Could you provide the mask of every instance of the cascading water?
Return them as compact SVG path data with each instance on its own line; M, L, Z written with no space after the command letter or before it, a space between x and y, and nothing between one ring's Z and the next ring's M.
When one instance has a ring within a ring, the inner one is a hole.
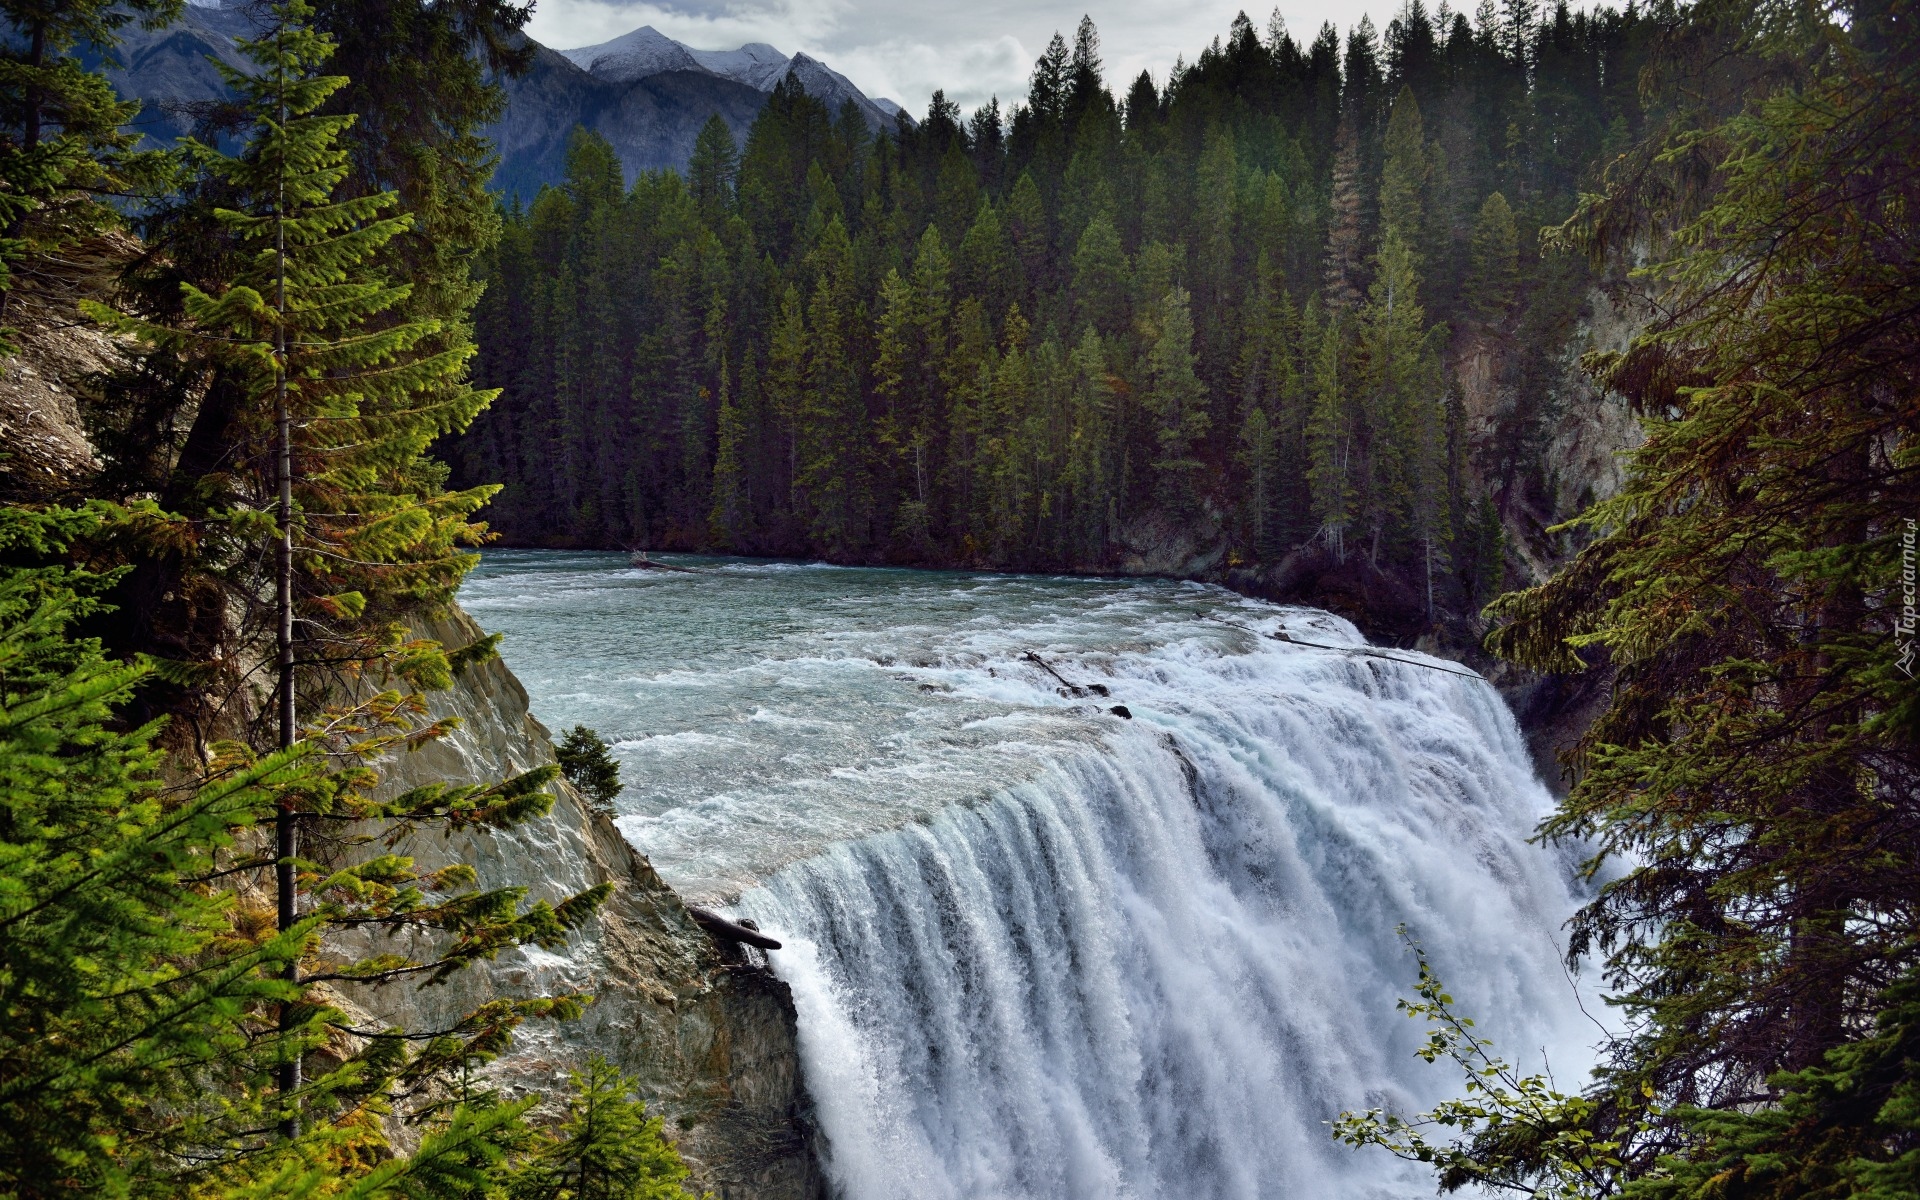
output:
M1548 803L1498 695L1453 664L1397 652L1403 663L1298 644L1364 645L1349 625L1324 613L1266 605L1196 585L712 564L708 575L651 577L601 555L493 555L462 597L487 626L509 632L505 653L550 723L584 721L621 740L623 829L689 898L730 904L787 943L772 964L795 991L806 1071L835 1188L850 1198L1430 1196L1431 1175L1333 1144L1324 1123L1343 1108L1383 1105L1411 1112L1458 1088L1458 1077L1413 1058L1423 1030L1394 1011L1413 971L1396 926L1417 935L1461 1004L1509 1055L1577 1079L1593 1035L1558 960L1557 927L1573 907L1565 862L1525 840ZM1027 653L1036 652L1081 694L1071 694Z

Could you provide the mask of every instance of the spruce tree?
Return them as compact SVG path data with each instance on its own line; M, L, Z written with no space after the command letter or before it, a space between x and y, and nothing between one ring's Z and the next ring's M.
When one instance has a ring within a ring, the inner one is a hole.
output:
M1332 182L1332 221L1326 250L1323 293L1327 307L1336 313L1350 309L1360 301L1361 266L1363 255L1362 201L1358 134L1351 115L1340 124L1335 145Z
M647 1116L644 1103L635 1098L636 1083L596 1054L583 1070L572 1072L565 1116L530 1161L513 1175L505 1193L514 1200L695 1200L682 1186L689 1172L662 1132L663 1119Z
M1345 558L1347 529L1354 518L1355 487L1353 461L1355 433L1346 377L1345 332L1341 318L1336 314L1314 333L1311 375L1312 402L1307 423L1308 477L1314 518L1318 523L1318 536L1323 539L1338 561Z
M1130 268L1118 233L1108 214L1100 213L1089 222L1081 235L1073 257L1072 291L1078 320L1091 325L1103 336L1116 336L1124 330L1127 316L1126 288Z
M731 208L738 169L739 154L732 131L716 111L701 128L688 163L687 177L689 192L702 217L710 223L716 223Z
M578 724L555 745L556 758L565 777L591 799L602 805L609 805L623 790L619 777L619 765L610 752L610 745L593 729Z
M1471 236L1469 273L1465 289L1465 296L1469 310L1480 321L1495 327L1504 321L1513 303L1517 274L1517 233L1512 211L1503 195L1496 191L1484 201L1477 215Z
M1003 312L1024 294L1020 266L1000 214L989 200L983 198L973 223L962 240L955 257L954 283L961 292L977 297L988 311Z
M747 544L751 530L752 512L751 479L747 467L749 428L741 407L735 401L727 371L723 365L716 423L716 445L712 475L712 506L708 517L710 534L715 545L722 549L737 549Z
M228 75L257 121L255 135L237 156L192 142L187 151L199 169L229 186L239 206L215 213L240 250L238 277L211 291L183 284L183 323L161 323L92 304L94 318L145 345L152 356L215 360L245 398L234 418L235 456L253 471L225 519L231 537L266 536L277 546L272 629L280 672L272 709L277 745L289 751L306 733L297 705L295 656L324 669L307 672L314 696L353 688L355 675L375 665L415 686L445 687L454 669L492 650L492 640L450 654L436 643L407 640L395 618L406 606L442 600L475 560L455 547L479 533L468 518L496 488L424 494L407 490L425 476L418 466L432 437L465 424L491 396L463 383L469 345L421 358L400 357L439 328L434 321L382 321L409 293L381 271L382 252L408 224L390 193L340 200L333 197L349 167L338 137L353 117L315 112L343 80L317 74L329 44L305 24L309 8L297 0L277 8L273 27L242 47L259 70ZM515 891L455 894L436 901L408 885L405 867L349 907L372 913L392 905L395 925L473 926L432 963L399 962L385 976L448 971L518 940L555 941L593 909L605 891L577 897L557 913L543 903L524 913L498 902ZM302 803L331 815L461 824L515 822L546 811L545 774L535 771L499 789L422 789L383 806L354 791L310 794ZM300 808L289 801L277 810L274 864L278 927L299 926L302 904L329 906L332 900L305 892L325 875L299 856ZM444 728L406 729L419 700L383 691L338 727L363 729L355 754L434 736ZM303 1095L297 1055L283 1062L278 1085L285 1096ZM291 1034L298 1010L288 1005L282 1019Z
M1445 387L1440 367L1439 346L1443 329L1427 329L1411 252L1397 230L1390 228L1384 237L1366 307L1361 310L1359 341L1368 365L1359 416L1366 449L1366 507L1372 535L1371 557L1377 562L1384 539L1403 523L1419 544L1422 573L1430 590L1435 557L1451 534L1447 508Z
M1403 86L1392 107L1385 135L1380 202L1380 215L1383 234L1397 233L1412 250L1423 233L1423 212L1430 167L1421 114L1411 88Z
M1147 359L1148 386L1145 401L1157 424L1154 436L1158 453L1153 462L1157 497L1171 511L1184 516L1197 510L1201 498L1203 462L1197 457L1199 441L1207 435L1210 425L1205 389L1194 371L1193 334L1189 294L1177 286L1167 293L1157 314L1158 334Z
M1607 707L1572 754L1573 787L1542 831L1592 849L1589 871L1605 881L1572 923L1573 953L1600 955L1628 1028L1607 1047L1592 1091L1598 1135L1635 1135L1623 1158L1641 1196L1899 1195L1912 1190L1912 1060L1891 1048L1911 1042L1911 990L1920 944L1920 857L1911 567L1920 491L1915 326L1905 315L1920 286L1915 256L1891 251L1910 236L1920 112L1920 74L1903 31L1911 4L1823 15L1794 35L1747 17L1753 48L1814 65L1728 113L1706 104L1679 106L1559 234L1594 255L1635 252L1649 233L1673 233L1642 271L1660 315L1626 350L1589 359L1600 380L1632 400L1646 430L1623 490L1580 518L1593 541L1552 581L1496 602L1492 648L1540 671L1611 670ZM1706 146L1721 169L1677 231L1664 191L1692 179L1681 151ZM1701 13L1695 33L1718 39L1726 30Z
M363 793L373 776L358 762L395 743L378 733L334 762L311 740L260 758L236 743L215 744L209 763L167 763L154 741L160 722L128 726L125 702L158 666L109 662L96 641L72 639L71 623L99 614L113 577L63 565L79 540L101 544L136 535L160 514L93 503L83 510L0 508L0 936L0 1187L23 1197L87 1194L140 1196L294 1194L353 1186L430 1196L445 1160L492 1157L529 1105L444 1106L415 1155L393 1157L376 1116L398 1103L408 1116L431 1117L402 1098L441 1094L450 1077L498 1052L523 1018L577 1013L578 999L496 1000L445 1030L380 1030L349 1052L339 1037L349 1020L306 980L285 975L329 926L379 924L443 936L441 955L422 963L391 955L331 962L325 982L336 989L430 973L438 979L517 942L558 947L603 891L560 907L519 910L517 890L463 893L464 869L418 872L408 858L387 854L335 865L296 925L281 929L247 876L272 858L258 854L258 829L291 803L350 817L505 826L544 810L533 798L549 771L493 787L431 785L381 805ZM279 1063L326 1045L332 1064L293 1096L266 1086ZM297 1099L306 1118L287 1140L266 1136Z
M867 544L870 499L864 396L849 351L857 313L850 240L837 214L823 231L813 254L816 283L807 307L805 378L797 419L798 472L796 477L814 537L830 556L844 559Z

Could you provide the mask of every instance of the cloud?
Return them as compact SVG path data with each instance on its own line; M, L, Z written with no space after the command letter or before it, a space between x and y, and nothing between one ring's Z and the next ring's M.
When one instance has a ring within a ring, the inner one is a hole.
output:
M933 45L899 38L871 45L856 45L834 52L828 62L871 95L887 96L905 105L917 117L925 112L928 99L935 90L945 90L948 97L969 111L996 96L1005 100L1024 95L1035 54L1011 34L992 39Z
M856 0L811 0L705 5L634 3L621 0L542 0L528 29L535 39L560 50L597 44L646 25L698 49L732 49L748 42L769 42L790 53L804 45L824 45L854 10Z

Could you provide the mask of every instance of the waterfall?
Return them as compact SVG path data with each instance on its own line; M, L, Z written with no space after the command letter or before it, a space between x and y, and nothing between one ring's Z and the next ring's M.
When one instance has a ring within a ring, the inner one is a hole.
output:
M1577 1084L1595 1035L1560 964L1558 929L1575 904L1565 859L1526 840L1549 803L1510 715L1488 684L1432 668L1261 640L1245 653L1220 653L1186 642L1116 655L1103 677L1133 711L1092 747L1065 747L1029 779L788 864L740 897L735 908L787 942L772 963L793 990L830 1180L847 1200L907 1198L1344 1197L1433 1195L1430 1172L1332 1142L1325 1123L1344 1108L1382 1106L1410 1114L1459 1089L1459 1075L1413 1057L1425 1030L1395 1010L1395 998L1412 993L1413 961L1395 928L1417 937L1460 1004L1508 1057ZM1362 645L1350 626L1319 614L1313 638Z
M1402 651L1367 653L1355 627L1324 612L1266 604L1195 583L877 570L712 559L696 574L637 571L616 555L497 552L468 583L462 598L495 629L550 728L587 723L612 739L624 771L619 826L684 897L751 917L786 944L770 960L792 989L826 1171L842 1200L1002 1200L1431 1197L1430 1171L1334 1143L1325 1124L1342 1110L1380 1106L1411 1115L1460 1090L1458 1073L1414 1058L1425 1029L1394 1009L1414 988L1415 963L1395 929L1403 924L1498 1053L1569 1088L1581 1083L1599 1035L1560 964L1561 925L1577 904L1568 858L1527 840L1552 803L1498 694L1456 664Z

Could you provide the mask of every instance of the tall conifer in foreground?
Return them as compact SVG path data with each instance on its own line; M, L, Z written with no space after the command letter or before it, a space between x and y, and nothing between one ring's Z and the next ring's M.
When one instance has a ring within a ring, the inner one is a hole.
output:
M382 250L408 225L391 192L338 201L333 197L349 166L338 137L353 117L314 115L343 79L317 74L329 44L306 25L307 5L295 0L276 8L273 28L242 47L260 70L228 74L258 122L256 136L234 157L197 143L187 149L199 169L225 183L242 206L214 212L241 251L239 277L216 291L184 283L184 321L164 324L90 304L94 318L144 343L154 357L212 358L244 393L235 421L236 451L254 469L232 508L216 516L232 538L270 537L278 546L272 626L280 675L272 706L283 751L306 735L295 699L294 658L307 663L305 690L317 700L347 701L349 691L396 676L414 687L445 687L453 670L492 649L490 641L450 655L435 642L405 640L400 625L370 619L446 595L474 560L455 546L479 533L466 519L495 488L423 496L406 490L432 437L464 425L491 396L464 385L465 346L422 357L400 357L439 328L438 322L383 320L409 293L380 271ZM532 772L498 789L420 788L385 806L351 790L284 796L276 819L275 886L280 929L295 928L303 906L335 904L347 877L302 859L296 831L314 817L507 825L547 811L546 772ZM415 877L402 865L397 875L355 895L348 909L368 915L392 904L398 924L464 929L453 951L428 964L398 958L375 977L447 970L464 955L488 957L504 944L560 941L605 895L598 889L552 910L543 903L519 912L521 889L464 893L465 876ZM419 698L388 690L328 717L336 749L362 756L439 735L445 726L411 727L422 710ZM288 1096L301 1093L299 1058L283 1063L278 1086Z

